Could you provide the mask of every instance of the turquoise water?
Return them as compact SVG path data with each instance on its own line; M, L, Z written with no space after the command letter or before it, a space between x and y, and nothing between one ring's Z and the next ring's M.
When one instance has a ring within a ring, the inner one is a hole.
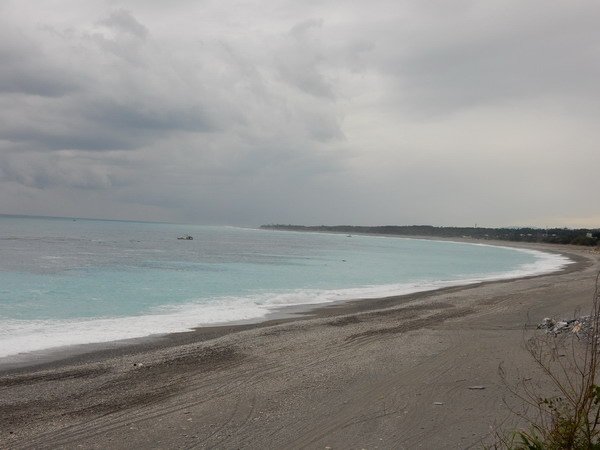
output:
M479 245L383 237L270 231L238 228L131 222L13 217L0 215L0 356L67 345L107 341L184 330L201 325L262 318L280 306L314 304L357 298L370 298L492 278L502 278L555 270L566 263L565 258L545 253ZM175 239L184 234L194 235L193 241Z

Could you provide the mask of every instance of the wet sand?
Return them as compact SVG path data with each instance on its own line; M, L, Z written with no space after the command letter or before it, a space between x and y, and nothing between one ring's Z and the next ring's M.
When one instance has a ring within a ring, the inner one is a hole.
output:
M509 426L514 420L508 408L514 404L497 372L501 363L510 374L518 369L520 376L538 377L538 371L523 347L524 334L545 316L571 317L577 309L588 310L594 289L593 280L600 267L600 254L580 247L529 245L525 247L564 253L577 262L558 273L515 280L489 282L404 296L350 302L324 307L298 317L238 326L210 327L86 353L34 366L4 369L0 374L0 448L386 448L425 449L478 447L489 441L495 425Z

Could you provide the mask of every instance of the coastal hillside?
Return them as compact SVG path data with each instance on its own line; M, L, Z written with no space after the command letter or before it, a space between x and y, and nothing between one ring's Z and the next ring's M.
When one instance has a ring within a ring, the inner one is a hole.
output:
M439 227L427 225L420 225L398 226L393 225L377 226L355 226L345 225L327 226L323 225L315 226L271 224L267 225L261 225L261 229L316 232L329 232L353 234L374 234L408 236L419 236L453 238L465 238L530 242L596 246L600 245L600 229L580 229L558 228L543 229L526 227L520 228L450 227Z

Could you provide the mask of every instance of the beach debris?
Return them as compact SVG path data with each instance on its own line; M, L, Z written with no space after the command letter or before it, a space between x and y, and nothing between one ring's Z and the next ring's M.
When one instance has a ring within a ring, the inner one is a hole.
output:
M469 386L468 389L471 390L482 390L486 389L486 387L481 385L476 385L472 386Z
M442 402L433 402L433 405L440 406L445 404Z
M593 321L590 315L569 319L554 320L548 317L544 318L537 328L543 330L547 333L557 335L567 333L574 333L577 337L586 339L593 335Z
M537 327L538 329L542 329L549 330L554 328L555 324L555 322L550 318L547 317L542 320L542 321Z

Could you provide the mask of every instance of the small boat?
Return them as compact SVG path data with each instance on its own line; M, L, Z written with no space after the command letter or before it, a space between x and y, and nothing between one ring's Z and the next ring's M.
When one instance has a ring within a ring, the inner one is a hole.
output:
M193 240L193 237L189 235L185 235L187 236L181 236L176 239L180 240Z

